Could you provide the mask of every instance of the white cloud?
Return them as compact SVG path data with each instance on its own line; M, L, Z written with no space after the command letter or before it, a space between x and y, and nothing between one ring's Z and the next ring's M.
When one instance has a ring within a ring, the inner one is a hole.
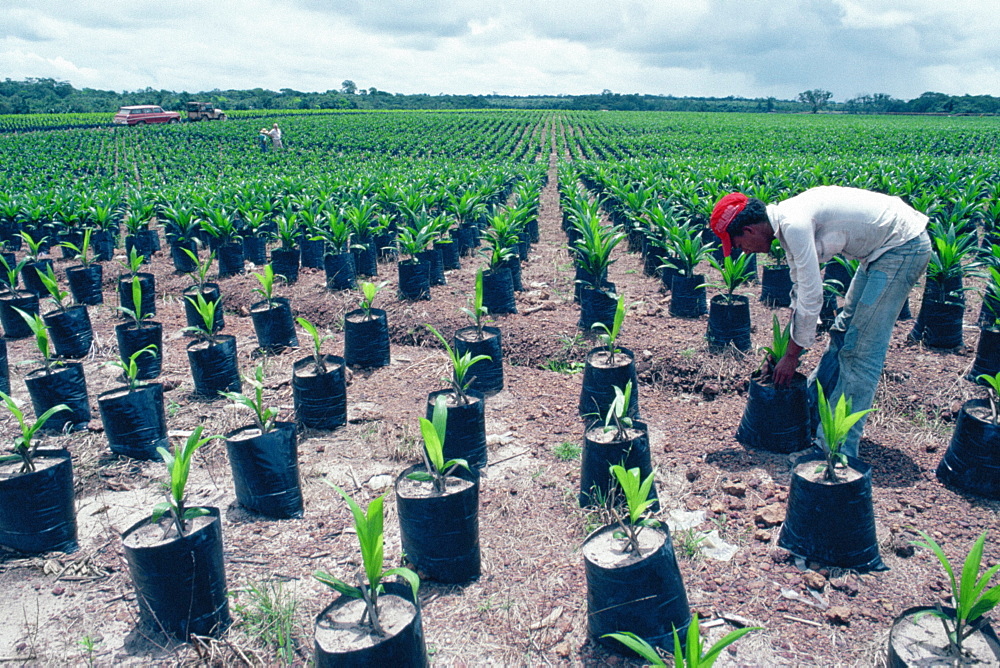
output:
M927 91L1000 94L996 63L1000 61L1000 17L995 0L794 0L768 3L731 0L585 0L565 1L509 0L503 4L485 0L345 0L333 3L322 0L237 0L109 3L90 0L6 0L0 27L0 68L7 77L50 76L70 81L73 85L115 89L157 88L196 91L218 88L288 88L307 91L337 88L347 78L361 86L406 93L579 94L609 90L695 96L772 96L788 98L809 87L833 90L836 99L846 99L860 92L885 92L908 99Z

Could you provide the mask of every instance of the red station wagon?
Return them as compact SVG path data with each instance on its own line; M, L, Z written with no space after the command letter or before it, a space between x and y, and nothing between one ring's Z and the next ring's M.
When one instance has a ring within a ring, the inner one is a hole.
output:
M164 111L160 106L152 105L135 105L121 107L115 115L113 119L114 124L134 125L139 124L164 123L177 123L180 119L180 113L172 111Z

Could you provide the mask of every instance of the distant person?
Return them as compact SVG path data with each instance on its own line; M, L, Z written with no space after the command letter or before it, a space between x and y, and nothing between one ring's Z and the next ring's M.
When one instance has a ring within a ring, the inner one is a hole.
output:
M266 128L262 128L259 133L257 138L257 142L262 153L263 152L267 152L271 143L271 141L268 134L268 130Z
M277 123L274 123L270 130L264 129L261 130L261 134L265 135L271 139L272 146L272 150L279 151L283 149L282 138L282 133Z
M852 413L871 408L896 319L914 284L925 272L930 256L930 242L926 229L928 217L905 204L900 198L855 188L822 185L780 202L769 205L740 193L727 194L714 206L709 225L721 241L724 255L728 256L734 247L745 252L766 253L777 238L787 255L793 287L792 294L791 337L786 354L773 367L772 376L776 386L787 386L795 374L801 352L814 345L823 296L821 265L839 254L861 262L848 289L843 307L830 330L830 341L818 365L809 376L810 396L815 397L815 384L818 380L833 407L842 395L852 400ZM865 418L853 426L841 452L856 458Z

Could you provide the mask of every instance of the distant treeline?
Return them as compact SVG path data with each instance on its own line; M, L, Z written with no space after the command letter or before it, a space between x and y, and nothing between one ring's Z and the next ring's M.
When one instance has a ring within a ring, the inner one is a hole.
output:
M341 89L322 92L304 92L286 88L276 91L259 88L244 90L216 90L194 93L147 89L119 93L89 88L76 89L70 83L49 78L30 78L16 82L8 78L0 83L0 114L114 112L119 106L135 104L156 104L171 110L182 110L186 102L192 100L207 101L224 110L333 109L481 109L492 108L645 111L710 111L799 113L813 110L804 102L772 98L708 97L683 97L614 93L608 90L592 95L542 96L393 94L373 88L360 88L346 80ZM928 92L907 102L884 94L859 95L845 102L829 102L823 106L823 111L850 113L1000 114L1000 98L989 96L952 96L940 93Z

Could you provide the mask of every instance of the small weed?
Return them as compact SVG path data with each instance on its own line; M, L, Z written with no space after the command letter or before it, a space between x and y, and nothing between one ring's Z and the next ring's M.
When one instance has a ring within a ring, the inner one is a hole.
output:
M506 598L499 602L494 600L494 595L491 595L481 601L477 606L477 612L482 613L498 610L507 611L512 607L513 603L512 599Z
M563 347L563 352L568 353L572 351L586 343L585 336L581 333L577 333L571 336L562 333L559 337L559 340Z
M573 375L582 371L585 365L583 362L552 359L546 361L542 368L551 371L568 375Z
M87 666L91 668L95 665L94 662L95 654L97 645L103 641L103 638L99 636L92 636L88 634L78 641L78 643L84 652L84 658Z
M676 531L672 533L675 545L681 556L691 561L698 560L701 556L700 544L706 536L692 528L681 531Z
M397 461L408 461L414 453L417 452L417 442L416 438L411 432L408 425L402 425L402 433L396 443L396 448L394 453L392 453L391 458Z
M697 352L695 348L687 348L680 351L681 358L685 360L689 360L693 359L696 353Z
M539 469L530 474L532 481L536 481L545 473L546 469L540 467Z
M626 274L635 274L639 272L635 269L629 269L624 272Z
M234 609L241 619L248 636L256 639L275 650L275 655L281 663L290 664L295 661L298 641L295 635L295 623L297 608L297 601L285 592L281 583L272 580L258 583L250 583L245 590L234 592L234 596L239 597L246 595L247 603L234 602Z
M578 459L582 453L582 447L577 443L566 441L554 447L554 455L561 461L570 461Z
M167 409L167 413L168 417L172 418L176 416L182 407L178 402L170 400L168 404Z

